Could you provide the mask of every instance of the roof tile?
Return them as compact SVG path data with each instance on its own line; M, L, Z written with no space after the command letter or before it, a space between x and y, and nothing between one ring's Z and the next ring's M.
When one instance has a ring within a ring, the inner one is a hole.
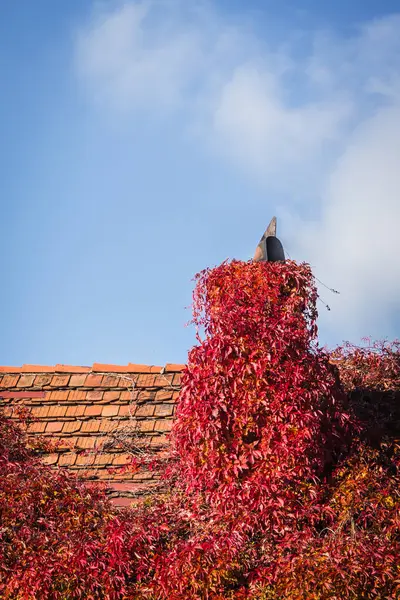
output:
M81 429L82 421L75 420L73 421L67 421L63 423L63 428L62 430L63 434L69 434L74 433L80 430Z
M68 452L61 455L60 456L58 462L59 466L64 467L72 466L75 464L77 456L74 452Z
M70 386L79 387L84 386L86 378L86 374L74 374L73 376L72 374L69 384Z
M91 367L85 366L76 366L60 364L57 364L54 368L55 372L68 373L88 373L91 371Z
M155 408L154 405L148 404L137 407L135 413L135 417L145 417L152 416L154 413Z
M35 376L33 375L22 375L19 379L18 384L17 382L17 387L28 387L32 386Z
M39 434L44 433L46 426L46 422L42 421L37 421L39 422L35 422L29 423L27 431L31 434L36 433L34 434Z
M92 416L90 417L96 416L100 416L102 413L102 406L92 405L85 407L85 416Z
M103 377L102 375L88 374L85 381L85 386L88 387L92 387L101 386Z
M94 402L102 400L102 399L104 392L99 390L92 390L87 392L86 397L87 400L90 401Z
M70 378L70 375L56 375L52 378L51 385L54 387L63 387L67 386Z
M185 367L185 365L183 364L179 364L167 363L165 367L165 372L182 372Z
M92 369L93 372L101 372L124 373L129 372L129 368L128 365L124 366L111 364L95 363L94 362Z
M63 423L58 421L50 421L52 422L48 422L46 426L46 433L57 433L61 432L63 427Z
M85 436L87 437L78 437L77 440L76 445L78 448L85 449L92 449L94 448L96 444L96 440L95 438L90 436Z
M49 385L52 378L52 374L42 374L36 376L34 381L34 385L36 386L40 386L41 387Z
M101 385L103 387L117 387L119 384L120 379L118 376L112 375L103 376L103 379Z
M55 453L47 455L43 458L43 462L48 465L54 465L58 462L59 456L59 455Z
M85 391L81 390L73 390L68 392L68 400L85 400L87 396L87 394Z
M121 392L119 391L105 391L104 394L103 399L104 397L104 401L110 401L117 400L120 398Z
M129 372L134 373L150 373L155 372L151 370L155 368L147 365L143 365L130 363L128 365ZM161 369L161 367L156 367L156 369L162 370Z
M174 411L174 405L172 404L160 404L155 406L155 416L166 417L172 416Z
M48 418L55 418L64 417L66 413L67 409L67 407L62 405L57 405L53 406L50 406L48 414Z
M127 483L131 494L145 491L153 481L148 474L140 472L135 475L131 470L122 468L130 460L129 455L109 443L115 431L137 429L143 433L143 445L149 444L158 452L168 452L168 433L172 426L174 406L179 394L173 386L178 385L183 365L169 364L163 369L157 366L135 365L131 364L124 366L95 363L92 368L58 365L54 367L29 365L19 368L11 368L10 372L0 369L1 388L13 395L5 410L20 405L32 407L32 417L39 419L29 424L28 434L34 436L45 434L58 442L57 451L47 459L50 463L58 457L58 466L70 469L80 477L100 480L112 486L111 497L125 493L124 489L114 486ZM18 402L14 396L22 397Z
M55 367L53 366L46 366L38 365L24 364L19 370L20 372L35 373L51 373L55 371Z
M96 433L99 431L100 425L100 420L96 420L92 419L91 420L85 421L82 423L81 430L80 428L81 433Z
M106 405L108 406L103 406L102 413L102 417L110 417L117 416L118 414L119 409L118 405Z
M64 401L68 399L68 396L70 392L67 390L57 390L55 391L51 391L48 396L52 401Z
M82 417L85 413L85 409L88 408L84 405L76 405L74 406L67 406L67 411L66 409L65 417L71 418Z
M3 378L1 382L1 387L4 388L9 388L14 387L16 386L20 376L18 375L12 375L6 374Z

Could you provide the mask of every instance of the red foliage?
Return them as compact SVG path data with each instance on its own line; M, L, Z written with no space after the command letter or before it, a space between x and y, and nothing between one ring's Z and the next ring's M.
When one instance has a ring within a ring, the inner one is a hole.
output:
M0 423L0 564L0 589L4 599L110 598L187 600L258 599L329 600L396 598L400 590L397 558L400 554L399 446L397 441L400 421L396 394L378 396L360 390L399 390L399 348L397 344L363 349L346 346L329 355L318 348L316 340L316 291L310 267L293 263L244 263L236 261L199 274L194 297L194 323L205 331L205 339L190 351L172 437L172 459L163 476L169 491L117 516L100 490L88 488L65 475L42 466L25 447L21 435Z

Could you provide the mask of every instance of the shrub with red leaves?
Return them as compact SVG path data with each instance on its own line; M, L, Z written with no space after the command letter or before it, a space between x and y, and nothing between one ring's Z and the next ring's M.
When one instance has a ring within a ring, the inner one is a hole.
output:
M316 345L316 291L310 267L293 263L246 263L235 261L198 274L194 300L194 321L205 337L190 353L184 376L172 437L171 461L163 475L168 492L116 516L102 494L42 465L27 451L14 431L0 447L0 553L0 589L4 597L12 599L111 598L166 600L265 600L392 599L399 597L400 516L399 475L400 460L398 395L400 366L399 346L387 344L363 349L346 346L329 355Z

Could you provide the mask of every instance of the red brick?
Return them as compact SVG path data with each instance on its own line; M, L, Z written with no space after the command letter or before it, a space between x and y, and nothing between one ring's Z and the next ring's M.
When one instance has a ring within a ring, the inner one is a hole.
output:
M86 374L74 374L76 375L72 375L69 384L72 387L80 387L84 385L85 383L86 378Z
M46 422L41 421L39 422L33 422L28 425L28 433L31 434L37 433L36 434L44 433L46 426Z
M2 388L11 388L16 386L20 376L18 375L5 375L2 380L1 385Z
M179 364L167 363L165 367L165 371L168 372L182 372L186 365L182 364Z
M69 467L74 465L78 456L75 453L71 452L66 452L66 453L59 456L59 458L58 462L59 466Z
M91 405L85 407L85 416L101 416L102 412L102 406Z
M35 377L34 384L36 386L42 387L50 384L51 378L52 380L52 375L48 374L47 375L43 374L42 375L38 375Z
M73 390L68 392L68 400L85 400L87 397L87 392L86 392L82 390Z
M72 418L81 417L85 414L85 410L87 407L83 405L79 405L77 406L67 406L67 411L66 409L65 417Z
M63 428L62 430L63 434L72 433L74 433L80 430L82 423L81 421L76 420L74 421L64 422L63 424Z
M94 402L102 400L104 392L98 390L94 390L92 391L88 391L86 395L86 399L89 401L94 401Z
M155 416L161 416L168 417L173 415L174 407L172 404L160 404L155 406Z
M18 384L17 382L17 387L31 387L33 384L35 377L34 375L22 375L19 379Z
M87 373L91 371L91 368L87 366L77 366L69 365L57 364L54 369L56 372L69 373Z
M92 387L101 386L103 377L104 376L100 375L88 374L85 381L85 386L90 387Z
M118 414L119 407L114 405L106 405L108 406L103 406L102 415L103 419L105 417L110 417L117 416Z
M67 386L69 381L70 377L69 375L56 375L52 377L51 385L54 387L63 387Z
M135 411L135 417L141 417L152 416L154 413L155 408L154 405L146 404L147 405L138 406Z
M65 416L67 410L67 406L61 406L57 405L59 406L50 406L48 414L48 418L57 418Z
M107 401L111 401L118 400L120 397L121 392L117 391L107 391L105 392L104 393L104 400Z
M81 430L82 433L96 433L99 431L100 425L100 421L98 420L89 420L82 423Z
M67 390L56 390L58 391L53 391L48 394L48 398L52 400L53 401L64 401L68 399L69 391Z
M58 461L59 455L54 453L52 454L46 455L42 460L45 464L50 465L55 465Z
M57 433L61 432L63 427L63 423L62 422L58 422L55 421L47 423L46 429L46 433Z

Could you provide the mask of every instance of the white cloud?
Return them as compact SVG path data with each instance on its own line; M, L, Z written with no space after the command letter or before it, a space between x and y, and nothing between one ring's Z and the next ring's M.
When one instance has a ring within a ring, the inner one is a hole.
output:
M196 141L257 179L268 191L282 189L288 200L277 210L286 215L287 229L296 257L305 257L316 267L317 275L341 291L341 295L328 301L333 311L324 317L324 324L339 338L371 333L375 335L389 332L400 303L399 240L397 229L400 211L400 14L363 24L352 38L340 38L326 32L302 33L313 50L301 58L291 48L290 36L279 46L270 46L247 27L229 24L210 5L204 4L191 8L179 1L161 2L148 0L141 3L131 1L98 16L78 35L76 49L77 68L91 98L126 119L137 109L179 113L183 131L196 132ZM317 222L308 222L303 215L310 213L308 207L300 204L306 197L314 199Z

